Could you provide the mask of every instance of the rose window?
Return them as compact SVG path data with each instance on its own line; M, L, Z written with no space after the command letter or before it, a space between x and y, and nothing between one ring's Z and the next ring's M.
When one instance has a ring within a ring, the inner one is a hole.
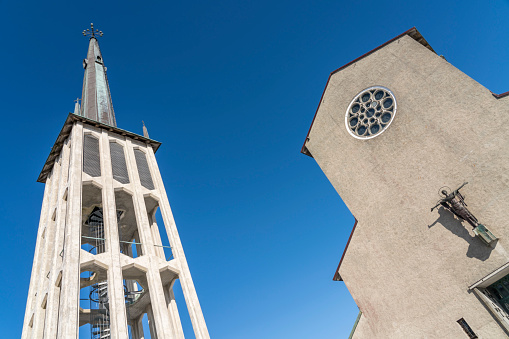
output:
M345 116L345 122L347 129L352 136L359 139L370 139L384 132L391 123L396 113L397 106L395 98L392 92L387 88L379 86L374 86L361 91L352 101L349 106Z

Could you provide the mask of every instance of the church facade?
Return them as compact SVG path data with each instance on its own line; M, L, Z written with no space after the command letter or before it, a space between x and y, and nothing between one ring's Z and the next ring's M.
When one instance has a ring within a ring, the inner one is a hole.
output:
M504 123L509 113L509 92L500 95L494 94L439 56L416 29L413 28L331 73L301 152L314 158L356 219L351 235L333 279L344 282L361 312L352 333L351 338L508 338L509 331L509 209L509 125Z

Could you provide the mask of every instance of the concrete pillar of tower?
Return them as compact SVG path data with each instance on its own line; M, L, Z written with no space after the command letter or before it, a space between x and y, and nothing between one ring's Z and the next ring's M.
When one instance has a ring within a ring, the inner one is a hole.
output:
M53 168L52 173L53 182L51 192L51 196L49 205L50 209L50 213L47 214L45 223L46 225L44 233L43 232L44 243L39 254L41 257L39 272L39 277L37 284L37 290L39 293L36 299L33 327L32 329L31 338L43 338L45 323L47 312L48 289L51 265L52 259L51 255L52 251L56 225L56 215L59 208L60 208L58 198L60 188L62 184L61 175L62 166L61 162L56 161Z
M33 263L26 307L21 339L26 339L30 335L32 328L29 324L31 320L33 307L36 297L36 288L38 280L40 256L38 256L40 249L43 245L42 233L44 232L45 220L47 214L50 197L51 187L51 178L48 178L45 186L42 206L39 224Z
M197 339L206 339L210 338L205 321L187 262L179 236L162 179L152 147L147 147L148 162L154 177L154 184L161 199L160 204L161 213L166 229L174 257L178 261L181 272L179 277L182 288L195 334Z
M133 321L133 323L131 327L132 337L132 339L145 339L145 338L142 321L143 317L143 313L140 317Z
M165 291L165 297L167 304L168 311L170 315L173 326L175 330L175 338L184 338L183 328L181 323L177 306L173 290L173 286L176 280L175 278L171 283L166 286Z
M57 208L56 223L51 253L50 257L52 261L49 279L45 326L43 338L52 339L56 338L57 332L57 324L60 293L60 289L59 278L61 274L62 256L59 255L63 247L63 241L66 217L67 213L67 201L68 177L70 153L69 138L62 149L60 162L61 168L59 190L57 202Z
M133 145L131 139L126 139L126 161L130 177L132 182L133 196L133 201L140 240L143 245L144 254L151 258L157 256L151 231L142 188L138 174ZM157 334L161 338L171 338L174 331L167 308L165 307L164 292L161 278L159 270L159 260L148 260L149 266L146 274L152 307L153 321Z
M138 173L134 152L133 143L128 138L126 141L127 155L126 160L128 164L129 174L132 181L133 194L133 201L136 213L136 219L138 226L138 231L141 241L144 245L143 249L148 257L157 257L149 221L141 184ZM156 330L157 334L160 338L172 338L174 331L167 308L165 307L164 292L159 269L159 260L149 260L149 265L147 273L147 281L152 305L151 309L153 316L153 324Z
M160 235L158 226L156 220L155 212L151 215L149 215L149 219L150 227L151 232L155 247L155 251L157 256L164 260L166 260L165 256L164 249L162 246L162 241Z
M61 299L59 312L58 333L58 338L76 338L78 332L79 314L80 267L81 221L82 179L83 139L83 124L75 121L71 136L71 153L68 195L68 210L65 230L63 260L62 285L60 299Z
M41 225L38 234L36 250L34 256L34 260L32 278L29 300L30 307L26 307L30 309L30 316L28 320L32 325L22 334L22 338L32 338L37 337L40 320L40 312L39 307L41 292L40 287L43 277L42 268L44 265L45 259L43 255L47 242L45 234L47 230L47 215L50 213L46 213L43 221L41 219ZM51 206L52 201L52 197L57 180L53 175L48 179L49 183L47 197L48 202L47 206Z
M108 282L108 290L110 319L111 333L114 338L122 339L128 337L127 322L125 306L124 292L122 270L120 263L120 248L115 197L113 185L113 179L108 131L103 130L100 139L100 154L101 168L103 169L102 176L104 186L102 190L103 214L103 219L105 224L106 246L109 251L110 256L109 267L107 272Z
M158 338L158 334L156 328L155 322L154 320L154 316L152 308L152 304L148 306L146 311L148 320L149 327L151 338L157 339Z

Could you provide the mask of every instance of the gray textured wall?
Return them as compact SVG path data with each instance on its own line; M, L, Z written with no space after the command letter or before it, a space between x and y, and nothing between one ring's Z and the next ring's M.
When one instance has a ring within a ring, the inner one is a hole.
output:
M509 139L509 125L505 122L509 114L509 97L496 99L490 91L408 36L404 36L331 76L306 145L310 152L353 214L359 221L340 270L347 287L364 314L355 338L466 338L465 334L456 321L463 317L481 338L507 338L504 332L467 286L509 261L507 238L509 234L509 212L506 208L509 202ZM370 140L358 140L349 135L345 127L344 116L350 102L359 91L374 85L384 86L392 90L397 100L398 110L393 122L383 134ZM429 213L439 198L437 191L444 184L454 189L466 180L470 183L462 189L470 211L500 239L495 248L489 248L473 235L472 228L464 221L463 225L442 208Z

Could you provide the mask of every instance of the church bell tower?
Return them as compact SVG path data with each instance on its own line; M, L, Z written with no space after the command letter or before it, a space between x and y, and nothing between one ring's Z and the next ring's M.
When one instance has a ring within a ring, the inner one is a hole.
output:
M104 62L97 38L103 34L92 26L82 33L90 37L87 57L82 64L85 70L81 105L77 101L74 113L69 114L37 181L45 184L45 188L23 328L22 338L95 338L141 339L149 337L144 328L149 327L150 338L184 338L183 331L173 291L174 282L179 278L196 338L207 339L209 335L156 160L155 153L161 144L149 137L145 126L143 136L117 128Z

